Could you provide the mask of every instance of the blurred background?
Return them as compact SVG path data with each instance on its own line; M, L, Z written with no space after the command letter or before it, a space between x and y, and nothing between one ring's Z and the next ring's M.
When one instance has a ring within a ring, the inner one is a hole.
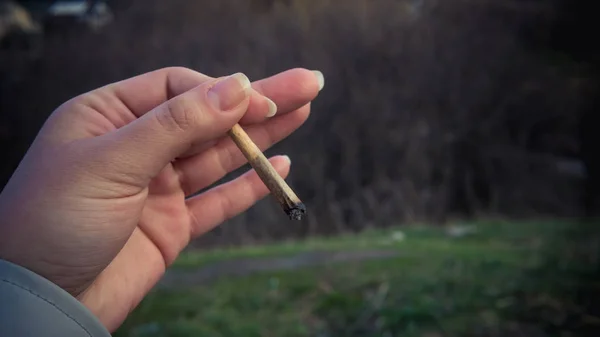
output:
M288 181L309 209L307 220L290 223L270 197L192 243L152 295L132 315L116 336L504 336L589 336L600 330L600 309L591 299L600 292L596 274L600 249L600 239L595 229L600 208L600 174L597 123L599 93L597 23L591 1L555 0L151 0L89 1L0 0L0 141L2 152L0 183L5 185L47 116L63 101L93 88L165 66L185 66L215 77L241 71L254 80L294 67L322 70L327 85L312 105L313 114L300 130L265 153L290 155L293 165ZM223 179L228 180L248 169L248 165Z

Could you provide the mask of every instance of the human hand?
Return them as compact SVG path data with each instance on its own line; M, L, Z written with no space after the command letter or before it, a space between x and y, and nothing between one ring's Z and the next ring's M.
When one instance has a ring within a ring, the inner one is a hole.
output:
M47 120L0 197L0 257L29 269L57 284L81 301L111 331L115 331L157 282L189 241L248 208L269 193L254 171L193 197L189 196L217 181L229 172L243 165L246 160L226 133L238 121L263 151L292 133L308 118L312 101L322 86L322 76L304 69L293 69L250 84L244 74L216 79L184 68L165 68L106 86L81 95L61 105ZM289 171L290 161L284 156L276 156L270 160L276 170L285 178ZM273 101L278 108L277 115L267 118Z

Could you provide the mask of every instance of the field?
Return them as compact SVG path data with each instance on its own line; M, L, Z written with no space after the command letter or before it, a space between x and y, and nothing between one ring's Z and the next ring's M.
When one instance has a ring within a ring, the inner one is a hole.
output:
M265 152L269 154L289 154L294 164L287 180L311 210L307 221L282 225L280 208L270 197L195 241L168 272L164 280L114 335L118 337L193 336L438 337L455 336L586 336L600 330L600 309L593 299L600 291L596 269L600 255L600 236L593 225L572 221L478 221L451 228L440 227L452 219L497 215L522 218L543 216L575 218L600 210L600 167L596 144L600 136L594 118L600 104L596 26L595 12L582 1L525 1L299 0L201 1L113 0L115 21L100 31L54 27L45 33L41 54L29 56L0 49L0 144L4 144L0 169L0 186L4 186L47 117L59 104L85 91L164 66L185 66L215 77L243 70L253 81L296 66L323 71L327 84L312 105L312 116L298 132ZM224 182L240 174L247 166L223 178ZM436 226L393 226L418 222Z
M305 241L184 253L169 271L163 282L132 314L115 336L362 336L578 336L591 335L600 328L600 313L592 298L600 293L600 283L595 275L600 254L600 239L593 224L552 221L522 222L487 221L452 227L438 228L416 226L367 231L363 233L332 238L312 238Z

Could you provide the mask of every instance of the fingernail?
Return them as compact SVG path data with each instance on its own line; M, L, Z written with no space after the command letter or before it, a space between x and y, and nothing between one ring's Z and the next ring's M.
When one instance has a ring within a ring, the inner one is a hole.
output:
M319 85L319 91L321 91L323 89L324 85L324 77L323 73L317 70L313 70L312 72L314 73L318 81Z
M250 92L251 84L247 76L242 73L237 73L223 79L218 82L211 88L209 90L207 94L207 98L210 104L218 111L225 111L230 110L236 107L244 101L249 96Z
M266 117L270 117L274 116L277 112L277 105L270 99L266 97L264 97L268 104L268 107L269 109Z
M291 160L289 156L287 155L284 155L282 156L287 162L289 166L291 164Z

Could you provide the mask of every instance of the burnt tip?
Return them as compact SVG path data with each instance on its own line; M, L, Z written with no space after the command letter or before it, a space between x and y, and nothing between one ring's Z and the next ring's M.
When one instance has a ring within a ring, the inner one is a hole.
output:
M292 208L285 210L286 213L290 219L291 220L302 220L304 216L306 213L306 208L304 204L303 203L299 203L299 204L293 206Z

